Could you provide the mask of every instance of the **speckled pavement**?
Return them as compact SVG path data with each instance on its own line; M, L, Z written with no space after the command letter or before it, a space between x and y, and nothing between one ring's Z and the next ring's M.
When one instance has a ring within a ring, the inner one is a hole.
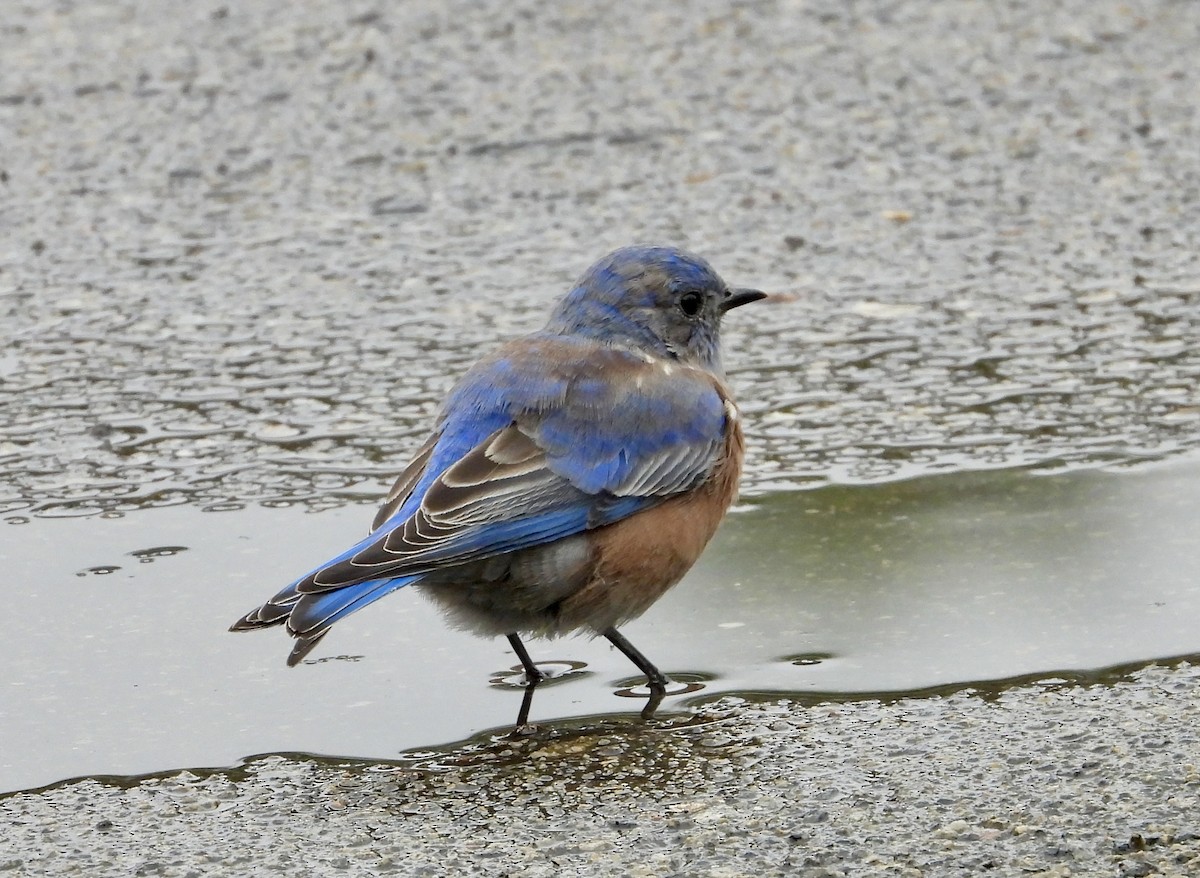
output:
M157 506L343 505L379 495L451 378L484 344L539 324L546 302L599 253L632 240L673 241L706 254L727 278L777 292L771 319L729 327L730 375L746 402L750 495L829 482L860 482L966 468L1152 459L1200 447L1200 102L1200 5L1184 0L882 3L694 2L660 6L532 3L70 2L30 0L0 15L0 376L0 514L9 540L31 516L152 512ZM1185 663L1092 685L1020 685L1000 692L838 703L720 700L681 725L565 724L516 743L480 743L401 768L264 757L236 770L199 776L168 766L151 780L85 780L0 799L0 875L427 875L1200 876L1200 674Z
M1200 870L1200 666L1150 667L1110 685L1075 685L1057 681L1011 689L991 698L971 691L924 698L815 704L720 700L686 723L618 724L551 729L514 741L498 738L401 766L339 765L266 756L239 770L202 776L186 772L116 785L87 780L0 800L0 870L17 875L286 875L756 876L1195 876Z
M0 516L125 512L184 502L213 510L259 503L324 508L379 496L417 445L426 421L455 375L498 340L541 325L548 302L605 250L636 241L677 242L705 255L729 281L778 293L773 306L728 323L725 354L749 434L746 495L836 481L867 481L968 468L1160 455L1199 445L1200 163L1195 47L1200 44L1200 9L1192 2L936 3L683 3L646 11L635 5L480 3L193 2L25 3L0 21L0 227L0 315L12 340L0 359L7 414L0 422Z

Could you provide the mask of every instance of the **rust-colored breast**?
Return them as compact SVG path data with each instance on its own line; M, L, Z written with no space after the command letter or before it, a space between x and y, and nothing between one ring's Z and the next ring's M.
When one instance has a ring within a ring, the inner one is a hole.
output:
M594 571L588 583L560 605L559 622L562 630L585 626L601 632L638 616L680 579L697 560L736 497L745 443L737 410L723 387L718 386L727 408L725 450L708 480L697 488L623 520L590 533Z

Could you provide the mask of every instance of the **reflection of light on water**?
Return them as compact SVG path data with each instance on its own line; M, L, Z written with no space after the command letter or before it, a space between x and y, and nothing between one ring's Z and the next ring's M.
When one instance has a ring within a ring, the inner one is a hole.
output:
M129 555L136 558L142 563L152 563L155 559L173 556L188 550L186 546L163 546L128 552Z
M535 661L536 667L545 675L543 680L539 682L538 687L549 686L562 682L570 677L581 676L587 667L585 662L562 660ZM529 682L523 666L517 665L505 672L494 674L489 681L494 687L525 689Z
M97 576L109 575L121 569L118 565L98 565L79 571L76 575L81 577L91 575L99 575Z
M782 657L780 661L789 662L796 666L805 667L818 665L835 657L829 653L806 653L795 655Z
M715 678L708 675L693 673L673 673L668 676L668 684L665 695L667 698L695 693L706 689L705 684ZM644 678L637 678L637 683L627 682L621 687L615 690L614 694L624 697L646 699L652 694Z

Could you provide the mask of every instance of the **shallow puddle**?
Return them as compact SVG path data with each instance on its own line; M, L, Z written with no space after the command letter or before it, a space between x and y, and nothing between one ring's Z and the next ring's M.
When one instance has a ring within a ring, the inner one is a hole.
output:
M1109 666L1200 652L1200 462L1193 459L1116 471L962 473L889 483L767 495L737 509L686 581L624 632L633 643L676 679L704 686L697 694L665 701L664 713L718 693L762 691L839 695L899 692ZM362 534L373 511L364 505L323 512L259 508L207 513L185 506L147 510L119 518L35 519L0 530L0 560L8 575L0 729L0 792L85 774L134 774L178 767L226 765L259 752L298 751L376 758L452 741L513 721L521 696L503 677L516 662L503 639L488 641L449 629L420 594L401 592L338 625L309 661L294 670L283 666L289 642L279 631L231 635L226 626L291 578ZM640 702L616 696L617 689L639 682L631 665L604 642L579 639L530 643L535 660L560 663L562 674L536 691L533 721L634 711Z

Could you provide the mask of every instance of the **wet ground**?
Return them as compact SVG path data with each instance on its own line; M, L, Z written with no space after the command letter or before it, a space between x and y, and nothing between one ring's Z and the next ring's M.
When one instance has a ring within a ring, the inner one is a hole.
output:
M1026 876L1193 876L1200 865L1196 754L1200 748L1200 668L1147 668L1128 678L1085 687L1053 684L1006 690L989 699L975 694L809 705L791 698L755 703L726 698L678 724L595 723L578 730L565 724L516 742L500 740L398 765L362 765L284 756L264 757L236 770L213 773L179 772L142 780L94 779L0 800L11 850L0 864L14 874L231 875L576 875Z
M775 692L830 699L985 685L1024 677L1091 674L1094 670L1199 652L1195 622L1200 613L1200 464L1195 458L1125 471L1084 470L1055 474L1006 470L766 495L739 508L686 582L624 631L675 680L703 688L663 704L663 714L681 713L722 693ZM32 787L75 775L147 773L169 766L223 766L252 753L285 750L387 759L406 749L439 745L513 722L521 697L504 672L517 662L503 640L481 640L445 627L431 603L405 592L339 626L305 665L292 671L282 665L290 644L280 632L226 638L230 612L262 590L264 571L291 570L299 547L342 545L362 531L362 507L312 515L292 510L207 513L181 507L114 519L35 520L21 529L30 539L5 561L14 582L30 583L8 597L13 618L37 619L54 605L54 624L20 629L9 638L0 790ZM641 705L614 693L641 681L630 664L603 641L531 642L533 657L564 673L536 691L531 715L536 721L632 712Z
M1190 874L1196 852L1196 673L1187 662L1135 672L1129 667L1200 653L1196 450L1200 434L1200 161L1194 64L1200 8L1162 3L690 5L639 15L594 7L290 4L27 3L0 22L0 311L8 343L0 354L0 557L8 574L0 708L0 791L35 787L72 777L169 772L151 783L82 781L5 799L0 867L24 873L250 874L278 869L444 871L457 860L484 874L608 874L614 861L674 873L991 874ZM302 669L285 669L283 637L225 635L224 626L297 572L359 534L453 377L495 340L538 326L552 297L604 250L635 240L681 243L709 256L726 278L777 294L728 320L726 362L743 406L750 449L743 502L694 573L627 633L670 673L705 687L644 728L614 691L633 681L628 665L604 645L575 639L534 645L535 657L585 665L536 694L540 733L510 752L484 738L398 772L370 762L460 740L510 721L520 693L489 681L515 662L502 646L444 629L424 602L402 594L343 624ZM201 777L172 771L229 766L252 753L297 751L360 758L346 767L280 757ZM287 826L284 859L266 858L261 841ZM1048 689L1030 678L1089 683Z

